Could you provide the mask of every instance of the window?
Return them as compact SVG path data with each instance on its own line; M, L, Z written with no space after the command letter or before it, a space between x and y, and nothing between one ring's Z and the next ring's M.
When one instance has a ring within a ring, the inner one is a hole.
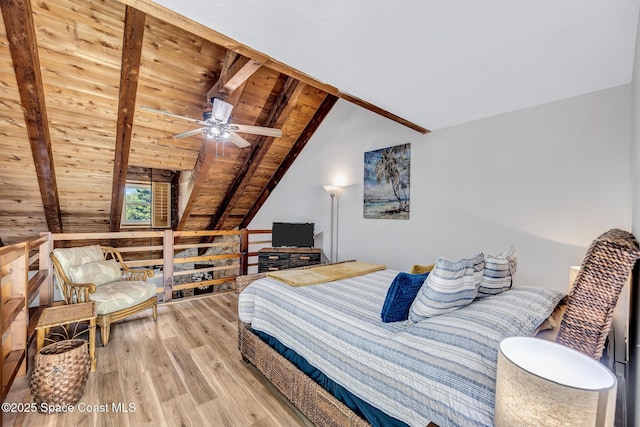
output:
M126 183L125 188L125 193L123 210L122 223L124 225L151 225L151 185L149 184Z
M156 182L152 184L127 182L125 186L125 194L123 206L122 223L123 226L151 226L155 228L170 227L171 223L170 217L171 211L170 183Z

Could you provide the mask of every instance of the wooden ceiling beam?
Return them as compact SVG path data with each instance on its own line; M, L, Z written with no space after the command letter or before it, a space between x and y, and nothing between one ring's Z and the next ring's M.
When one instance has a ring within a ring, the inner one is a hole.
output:
M188 31L203 38L256 61L271 69L292 77L308 85L343 99L403 125L423 134L429 133L428 129L396 115L365 101L341 91L333 86L322 82L298 70L240 43L233 39L181 15L176 12L149 0L117 0L121 2L136 8L163 21L180 28L188 28Z
M246 228L266 201L268 197L286 173L313 135L338 100L339 99L335 96L328 93L322 103L313 116L288 153L255 202L241 221L239 225L239 229Z
M218 96L225 99L244 84L262 65L257 61L244 57L239 56L236 52L228 50L225 58L225 62L219 79L207 93L207 101L210 102L211 98Z
M117 125L112 188L109 227L110 232L116 232L120 229L126 180L127 176L130 147L135 108L145 24L146 14L127 5L125 15L119 95Z
M221 207L212 217L207 227L209 230L218 228L229 217L230 213L262 161L266 155L275 138L260 136L252 143L250 154L246 157L242 166L236 175L232 184L227 191L222 201L219 205ZM285 82L282 89L279 93L269 114L262 126L279 128L283 125L304 89L305 85L292 77L288 77Z
M184 230L188 219L195 203L196 199L207 179L209 170L216 156L216 143L213 141L204 140L193 170L186 172L181 172L180 181L180 198L178 208L178 214L179 218L176 230Z
M30 0L3 0L0 4L19 91L21 104L23 109L27 130L40 190L45 215L49 232L63 233L62 218L57 185L45 99L32 10Z

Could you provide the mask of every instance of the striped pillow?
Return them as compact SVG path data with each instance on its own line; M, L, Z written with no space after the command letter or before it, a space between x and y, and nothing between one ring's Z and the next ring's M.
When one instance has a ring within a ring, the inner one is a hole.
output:
M517 268L517 256L514 247L510 246L508 249L496 256L487 256L485 259L485 267L478 291L478 297L495 295L511 288L512 284L512 277Z
M479 253L472 258L450 261L444 258L440 258L436 261L434 269L430 273L410 308L409 315L409 323L414 323L427 318L450 312L470 304L476 296L479 284L482 278L484 266L484 253Z

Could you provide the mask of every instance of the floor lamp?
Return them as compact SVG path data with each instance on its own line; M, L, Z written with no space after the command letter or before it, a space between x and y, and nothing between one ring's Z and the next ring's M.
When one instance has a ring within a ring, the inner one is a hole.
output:
M331 225L330 248L330 262L336 262L337 260L338 247L337 224L338 221L337 214L338 199L343 190L343 187L329 185L322 186L327 192L330 196L331 200ZM336 207L335 210L335 223L336 225L334 229L334 202ZM335 253L334 250L334 234L335 236Z

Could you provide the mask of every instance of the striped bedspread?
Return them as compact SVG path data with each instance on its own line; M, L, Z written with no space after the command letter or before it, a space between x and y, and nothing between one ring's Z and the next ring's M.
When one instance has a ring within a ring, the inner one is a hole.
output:
M398 271L387 269L362 276L308 287L291 287L269 277L252 282L239 296L239 318L256 329L271 335L306 359L312 365L359 397L390 415L412 426L426 426L431 420L440 426L492 426L495 395L495 377L498 343L507 336L530 335L550 314L563 295L553 290L534 288L516 288L498 295L476 300L467 307L408 326L406 322L382 323L380 313L388 289Z

